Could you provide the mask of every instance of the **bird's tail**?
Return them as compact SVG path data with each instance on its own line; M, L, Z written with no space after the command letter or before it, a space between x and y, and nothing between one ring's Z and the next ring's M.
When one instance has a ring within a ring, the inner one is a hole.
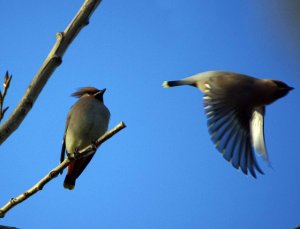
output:
M68 171L64 181L64 187L67 189L72 190L75 188L75 184L76 180L81 174L89 163L95 154L95 153L92 154L86 157L82 158L76 160L71 162L68 167Z
M167 88L176 86L187 85L193 85L194 82L189 81L185 80L177 80L175 81L164 81L162 86L165 88Z
M64 181L64 188L71 190L73 190L75 187L76 178L70 174L67 174Z
M64 188L71 190L73 190L75 187L75 183L78 176L77 174L77 170L76 169L81 166L81 163L82 159L80 159L76 161L72 161L68 166L68 171L67 173L63 184ZM77 162L77 167L76 165ZM78 165L79 162L79 167Z

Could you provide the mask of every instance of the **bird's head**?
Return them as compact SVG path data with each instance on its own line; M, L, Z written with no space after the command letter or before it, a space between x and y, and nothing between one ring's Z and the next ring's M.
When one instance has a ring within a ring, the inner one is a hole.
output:
M260 84L256 84L257 92L258 97L254 100L259 103L259 106L263 105L267 105L272 103L277 100L285 96L289 93L289 91L293 90L294 88L289 86L285 83L281 81L277 80L267 79L256 81Z
M103 96L106 90L105 88L101 90L98 89L94 87L83 87L81 88L77 91L72 94L72 96L80 98L81 97L85 95L91 96L95 96L94 97L102 102L103 102Z
M275 100L276 100L285 96L289 93L289 91L293 90L294 88L289 86L285 83L281 81L277 80L271 80L271 81L273 84L273 89L274 87L273 94Z

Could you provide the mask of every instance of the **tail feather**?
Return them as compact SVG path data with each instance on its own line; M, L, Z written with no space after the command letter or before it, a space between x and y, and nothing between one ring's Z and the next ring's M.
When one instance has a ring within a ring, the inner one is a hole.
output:
M190 82L183 80L178 80L174 81L164 81L162 86L165 88L173 87L175 86L188 85L192 85L193 83L194 82Z
M77 161L73 161L69 164L68 168L68 172L67 173L63 184L64 188L71 190L73 190L75 187L75 183L78 176L77 175L76 168L79 166L76 166L76 162L78 165L78 162ZM77 160L80 162L81 159Z
M76 178L74 176L67 174L64 181L64 188L71 190L73 190L75 187Z
M68 167L68 171L64 181L64 187L67 189L72 190L75 188L75 184L76 180L81 174L89 163L95 154L94 152L93 154L92 154L88 156L71 162Z

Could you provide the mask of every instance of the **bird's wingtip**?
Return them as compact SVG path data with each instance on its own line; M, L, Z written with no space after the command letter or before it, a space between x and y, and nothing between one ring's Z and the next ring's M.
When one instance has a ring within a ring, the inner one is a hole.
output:
M162 85L164 88L170 88L168 81L164 81Z

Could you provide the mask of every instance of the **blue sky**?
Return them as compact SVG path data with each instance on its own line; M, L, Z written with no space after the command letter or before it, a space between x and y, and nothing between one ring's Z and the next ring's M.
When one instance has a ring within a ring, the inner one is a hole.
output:
M58 164L67 112L76 100L69 95L79 87L88 86L107 88L104 101L112 113L110 127L123 120L128 127L101 146L93 160L79 179L75 191L65 190L62 185L64 176L57 177L40 192L13 209L0 221L0 225L15 226L19 228L172 228L291 228L299 225L300 193L299 115L300 53L299 47L300 34L298 30L300 21L297 1L230 1L162 0L158 1L132 0L104 0L94 13L89 24L79 35L66 52L62 64L53 74L30 113L16 132L0 148L0 206L4 205L10 198L18 195L33 185L49 171ZM207 70L229 70L263 78L279 79L296 88L289 95L267 107L265 123L266 142L273 168L268 167L260 157L258 161L266 174L255 179L235 169L224 160L211 141L207 130L201 92L191 87L182 87L165 90L161 85L164 80L178 79ZM84 1L38 1L1 1L0 28L0 74L2 78L6 70L13 74L13 80L5 102L10 108L7 115L13 110L55 42L55 34L65 29Z

